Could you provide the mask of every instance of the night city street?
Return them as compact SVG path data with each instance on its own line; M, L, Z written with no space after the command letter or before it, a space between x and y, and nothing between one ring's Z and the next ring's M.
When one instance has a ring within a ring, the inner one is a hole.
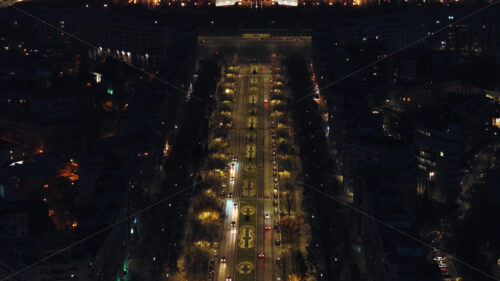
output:
M490 281L500 278L500 157L500 0L318 0L0 0L0 281Z

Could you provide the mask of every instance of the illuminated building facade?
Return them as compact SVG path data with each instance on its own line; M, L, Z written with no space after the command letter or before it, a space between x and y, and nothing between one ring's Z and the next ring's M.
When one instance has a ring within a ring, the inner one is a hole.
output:
M298 0L245 0L216 0L216 6L231 6L238 5L248 7L262 7L274 5L287 6L298 6Z
M462 136L460 126L454 123L449 123L441 127L436 124L432 126L426 126L420 124L416 126L414 140L417 151L416 155L418 171L417 176L417 192L422 193L427 189L434 198L442 196L450 191L459 191L461 175L460 164Z

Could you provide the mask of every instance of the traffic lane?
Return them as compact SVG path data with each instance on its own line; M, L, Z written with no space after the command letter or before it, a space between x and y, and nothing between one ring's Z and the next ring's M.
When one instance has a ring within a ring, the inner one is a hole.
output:
M234 181L230 181L228 191L233 193L234 198L230 198L226 199L225 217L223 225L222 237L220 245L220 251L218 261L220 264L217 274L217 280L225 281L227 276L234 276L234 271L236 260L236 248L238 215L239 205L238 207L239 190L238 186L241 184L242 166L238 160L238 155L241 145L240 131L237 129L232 132L233 139L236 141L232 143L233 155L236 155L236 161L230 162L235 164L231 171L231 176L234 177ZM236 100L236 105L233 111L235 118L234 123L237 124L242 122L241 118L238 118L244 110L244 99L241 94L245 90L240 87L236 92L239 96L235 97ZM221 263L220 261L223 256L226 261ZM232 222L236 222L234 228L231 226Z
M228 250L231 254L230 253L230 258L228 261L228 265L226 273L227 276L232 276L230 277L234 278L236 262L236 246L237 232L237 228L233 228L235 229L230 230L230 239L228 244Z
M225 258L228 253L228 249L227 244L228 244L229 234L227 230L227 226L229 223L229 218L224 219L224 229L222 233L223 239L221 239L221 243L219 245L219 254L217 262L219 263L219 266L217 272L217 280L222 281L226 280L225 279L227 268L227 264L224 262L222 262L222 258Z
M445 278L459 278L458 273L454 264L451 259L452 257L447 255L443 255L437 248L441 248L442 235L439 231L436 230L428 232L428 236L430 237L428 243L434 247L435 247L430 255L432 259L439 268L444 279Z
M219 240L219 250L218 261L220 264L217 273L217 280L224 280L227 274L228 268L227 262L222 262L223 256L227 261L227 258L231 256L232 253L230 248L231 230L231 223L233 218L233 214L232 209L234 205L234 198L224 198L225 206L224 210L226 215L223 221L222 228L222 236ZM227 191L227 194L232 193L235 197L234 190L238 168L236 164L230 167L230 174L234 180L229 180Z
M220 265L217 280L225 280L226 276L230 274L232 268L234 268L234 250L235 242L236 228L231 227L231 222L234 221L235 214L234 209L234 202L232 198L228 198L226 201L226 206L225 210L227 215L224 221L224 227L221 251L220 250L219 261ZM224 257L225 262L221 261Z
M266 81L268 81L268 74L267 76L268 66L263 66L261 70L262 74L260 78L261 85L260 89L261 101L260 105L262 109L260 112L263 126L262 137L263 168L264 190L265 194L271 195L273 187L272 182L272 173L270 170L270 164L272 160L269 153L269 140L270 136L269 131L268 109L266 101L268 98ZM264 238L264 251L263 249L264 257L264 280L273 280L273 266L274 254L272 244L272 235L274 231L272 205L271 198L264 200L264 209L267 216L265 220L266 227L271 228L265 231Z
M275 218L278 223L277 227L278 229L274 231L271 243L275 253L274 260L273 258L274 266L274 278L280 277L283 281L281 266L282 255L281 248L281 228L280 219L281 221L280 212L280 198L276 199L277 206L273 206L273 214ZM273 156L273 152L275 148L273 147L272 138L272 133L275 129L270 127L271 135L269 139L271 139L271 143L269 146L269 150L268 154L269 154L272 160L275 160L275 156ZM274 174L272 178L273 182L273 193L274 191ZM279 240L279 244L277 246L275 242ZM274 208L276 208L277 213L274 213ZM279 257L279 263L275 262ZM272 164L271 166L271 170L274 171ZM279 189L276 190L279 192Z
M279 202L279 200L272 197L268 203L268 209L271 216L271 231L269 236L266 242L267 243L267 247L272 254L269 261L269 267L272 268L272 276L273 280L281 276L280 271L279 265L275 263L276 259L281 256L280 248L275 246L275 241L279 239L279 220L280 222L278 207L279 209L279 205L275 206L273 205L273 201ZM266 153L268 156L267 167L268 175L267 181L270 194L274 194L274 181L272 161L272 145L270 144L271 132L269 129L270 133L267 138L268 146L266 150ZM275 224L277 225L277 229L275 228ZM277 212L274 211L276 207Z
M258 153L257 162L258 173L257 174L258 178L257 199L257 230L258 236L257 247L257 280L265 280L264 274L264 270L265 270L263 261L258 256L260 253L264 252L264 242L265 220L264 216L265 214L263 198L264 194L263 162L263 150L262 133L263 121L262 108L260 105L260 101L262 97L261 88L262 80L257 77L257 88L259 89L257 102L258 122L257 149ZM257 75L257 71L259 71L259 65L251 65L250 70L253 75Z
M269 158L267 146L268 130L269 125L268 124L266 100L268 98L266 92L266 66L261 66L259 80L259 93L261 97L259 105L261 109L259 113L262 125L262 130L261 141L262 145L263 185L264 193L271 196L269 178L270 175L269 170ZM263 251L264 257L264 276L265 280L271 280L273 272L272 265L269 261L273 259L272 247L271 249L270 244L272 229L272 213L270 207L270 198L264 199L264 211L266 215L265 220L265 226L266 228L263 241L264 245Z
M267 166L269 160L267 156L266 149L267 128L268 128L265 104L264 102L266 98L265 91L264 74L264 67L261 65L260 70L262 75L259 78L259 87L260 101L259 105L260 109L261 128L262 128L260 140L262 163L262 171L261 175L264 194L271 194L269 191L268 173ZM263 260L264 264L263 274L264 272L264 280L272 280L272 266L269 262L272 258L272 252L269 246L270 237L272 229L271 216L272 214L269 208L269 198L266 198L263 202L263 208L265 215L264 221L265 227L262 244L263 244L262 253L264 256Z
M240 94L237 99L237 109L236 114L239 118L239 122L240 126L236 128L236 136L235 140L237 149L236 154L236 161L238 165L234 192L235 196L235 200L232 207L231 214L231 223L234 222L234 226L230 231L230 238L228 242L228 249L230 258L227 262L227 269L225 278L229 276L234 279L236 269L238 229L239 229L238 220L240 204L238 204L240 196L243 172L242 168L243 168L242 162L244 153L244 136L242 136L243 130L241 130L244 123L244 118L246 110L245 104L246 100L246 89L247 79L240 78L240 84L242 87L239 92Z
M271 136L269 128L269 123L266 117L264 137L264 166L265 188L265 193L270 195L271 197L266 200L265 205L265 210L269 217L265 224L271 228L267 231L265 237L265 280L274 280L275 272L274 265L273 261L275 260L276 254L274 250L273 243L273 235L276 230L275 229L274 225L277 220L273 210L272 202L276 199L273 198L273 193L274 187L272 169L272 159L269 147L271 142L269 141ZM264 114L267 118L268 115L267 108L264 108Z

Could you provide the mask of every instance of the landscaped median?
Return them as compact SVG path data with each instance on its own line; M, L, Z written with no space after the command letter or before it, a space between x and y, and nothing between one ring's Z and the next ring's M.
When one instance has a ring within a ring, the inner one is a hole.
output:
M240 205L238 224L239 225L237 249L237 256L235 272L236 272L236 280L241 281L256 281L256 266L257 226L257 184L258 180L256 156L257 149L262 149L257 147L257 127L258 121L256 104L257 104L258 89L250 80L248 92L248 115L245 133L245 156L243 162L243 173L242 173Z
M236 280L241 281L255 281L255 273L256 245L257 241L256 224L257 219L255 206L256 204L256 198L242 198L240 202L239 228L237 248L238 247L237 253L236 272Z
M255 262L256 258L257 230L257 212L256 208L257 204L257 177L256 160L253 156L251 161L247 158L246 158L243 165L243 171L241 191L239 216L238 223L239 227L237 249L236 274L236 280L241 281L255 281ZM255 140L250 141L248 138L246 144L253 144Z

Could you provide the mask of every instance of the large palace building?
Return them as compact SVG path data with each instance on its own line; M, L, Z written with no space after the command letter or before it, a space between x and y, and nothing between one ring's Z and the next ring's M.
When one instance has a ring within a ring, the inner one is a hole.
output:
M244 6L255 7L270 6L276 4L286 6L297 6L298 4L298 0L216 0L216 6L229 6L240 5Z

